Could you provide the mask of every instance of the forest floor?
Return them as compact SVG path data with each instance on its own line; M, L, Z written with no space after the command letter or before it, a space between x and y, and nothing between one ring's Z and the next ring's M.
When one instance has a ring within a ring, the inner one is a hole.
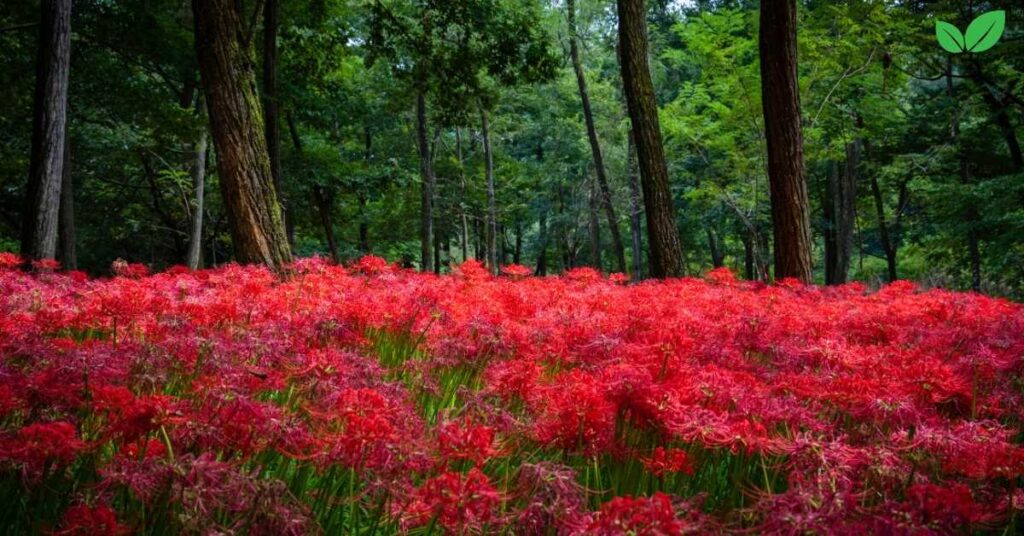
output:
M822 289L787 281L772 285L739 281L722 269L697 278L633 284L583 268L558 277L535 278L514 265L497 278L472 261L443 277L400 270L373 256L342 268L314 258L299 261L285 278L261 268L232 266L194 272L178 268L154 275L137 265L119 265L116 278L92 279L77 273L22 272L15 257L0 255L0 528L6 533L112 534L243 533L259 534L356 533L670 534L751 531L770 533L925 533L1016 532L1024 503L1022 429L1024 410L1024 306L980 295L921 289L903 281L872 292L857 284Z

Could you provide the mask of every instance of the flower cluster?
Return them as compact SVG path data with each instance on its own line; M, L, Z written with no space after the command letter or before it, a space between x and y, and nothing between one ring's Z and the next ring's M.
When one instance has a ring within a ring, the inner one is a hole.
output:
M285 277L258 267L227 266L198 272L176 267L159 274L119 260L106 280L47 266L24 272L21 258L0 253L0 477L9 500L0 504L3 533L43 530L58 534L168 532L299 534L444 530L449 533L595 534L772 533L964 533L988 530L1011 531L1024 503L1024 395L1024 307L1004 300L896 283L873 292L858 284L823 289L788 280L776 285L738 281L729 271L717 270L704 277L629 284L625 277L579 267L560 277L531 277L529 269L512 265L497 276L471 260L444 277L405 270L370 256L343 268L315 258L297 261Z

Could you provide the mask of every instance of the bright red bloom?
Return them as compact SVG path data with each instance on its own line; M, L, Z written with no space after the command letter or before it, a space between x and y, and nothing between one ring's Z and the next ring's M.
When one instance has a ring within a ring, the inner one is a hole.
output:
M666 494L657 493L652 496L635 498L628 496L616 497L602 505L594 521L587 530L587 533L599 536L618 536L626 534L657 536L669 536L683 534L683 524L678 520L670 499Z
M24 467L30 476L38 476L51 464L62 466L70 464L85 448L85 443L79 439L74 425L63 421L30 424L18 430L16 436L0 442L0 460L5 460Z
M468 422L449 422L441 426L438 436L440 454L445 462L454 462L464 460L470 461L479 466L498 454L499 450L495 446L495 429L485 426L474 425Z
M658 446L649 457L641 458L641 462L650 473L656 476L662 476L666 474L678 473L693 474L694 470L687 452L680 449L668 449Z
M60 525L60 529L54 532L53 535L68 536L120 536L131 532L129 527L118 522L116 513L108 507L103 505L91 507L79 504L68 509Z
M402 511L403 524L408 528L424 527L433 520L447 531L454 534L482 533L495 518L496 509L501 500L501 495L490 482L486 475L474 467L466 475L456 472L445 472L425 482L415 493L412 501Z

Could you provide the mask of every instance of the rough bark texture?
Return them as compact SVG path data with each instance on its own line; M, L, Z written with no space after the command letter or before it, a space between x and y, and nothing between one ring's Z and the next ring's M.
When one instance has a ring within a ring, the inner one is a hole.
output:
M218 174L231 232L236 260L242 263L262 263L279 270L292 260L281 210L274 187L260 104L257 95L251 52L242 42L243 27L235 0L193 0L193 11L196 27L196 45L201 75L210 116L213 141L217 151Z
M618 0L620 65L622 73L624 90L634 135L646 211L649 253L649 268L651 276L658 278L682 276L684 271L679 238L658 116L658 108L648 64L648 41L646 25L645 0Z
M263 97L264 125L273 182L284 220L290 244L294 244L294 228L287 198L284 191L280 150L280 117L278 104L277 63L278 52L277 37L279 22L279 4L277 0L266 0L264 7L263 76Z
M66 138L64 152L65 153L60 197L59 220L59 232L57 258L64 270L77 270L76 239L74 201L74 194L70 140Z
M487 192L488 209L487 216L487 260L492 273L497 274L499 270L497 244L497 215L495 185L493 155L489 130L489 122L487 110L480 104L481 130L485 156L485 173Z
M421 250L421 270L425 272L431 271L433 266L432 246L433 232L433 198L434 180L428 131L428 122L426 100L426 95L422 91L417 93L416 102L417 132L417 142L420 160L421 190L421 223L420 228Z
M22 233L21 253L28 259L55 259L57 249L61 191L65 154L68 78L70 62L70 21L72 0L42 0L40 34L37 54L32 147Z
M190 239L186 261L189 268L194 270L199 268L202 262L203 213L205 206L205 183L208 142L205 127L198 135L192 147L193 161L190 172L194 191L194 205L191 216Z
M626 272L626 263L623 243L608 181L600 142L598 137L580 52L575 17L575 0L567 0L567 15L569 27L570 53L577 81L587 132L595 167L595 172L600 194L600 203L607 217L613 250L617 264L617 269L621 272Z
M806 282L812 282L811 238L807 188L804 162L797 68L796 0L763 0L761 5L759 46L760 52L762 94L768 154L768 166L774 238L775 275L777 279L791 277Z
M642 202L642 194L636 172L636 161L632 130L628 136L627 161L627 176L630 193L630 225L632 245L633 272L632 276L635 281L643 278L643 265L641 216L643 211Z

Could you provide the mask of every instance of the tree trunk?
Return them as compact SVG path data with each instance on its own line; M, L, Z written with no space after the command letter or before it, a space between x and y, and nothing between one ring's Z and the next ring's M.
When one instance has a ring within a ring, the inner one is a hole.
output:
M1020 172L1024 167L1024 156L1014 127L1006 110L1007 104L996 95L990 84L988 84L979 63L972 63L970 70L970 77L980 89L983 98L994 117L997 125L1003 135L1010 153L1013 173Z
M636 174L635 159L635 150L632 130L628 136L627 161L627 175L630 193L630 224L632 244L633 270L633 280L643 280L643 265L641 215L643 210L642 205L642 195Z
M279 4L277 0L266 0L264 6L263 79L263 95L264 123L268 152L275 191L281 208L289 243L294 247L294 222L283 186L283 178L280 151L280 127L277 80L277 59L278 55L277 36L279 25Z
M217 152L218 174L222 196L228 217L236 259L242 263L262 263L279 270L284 268L292 258L282 214L274 187L261 110L255 89L256 81L252 66L251 50L239 40L244 30L235 0L193 0L193 10L196 27L196 49L211 122L212 137Z
M489 123L488 114L482 103L478 103L481 122L481 130L485 155L485 174L487 189L488 210L487 217L487 260L492 273L497 274L499 270L497 244L497 214L493 156L491 141L489 131Z
M60 205L65 153L66 135L68 78L70 62L70 21L72 0L41 0L41 21L36 64L32 145L26 200L22 222L21 254L27 259L55 259L57 249Z
M720 268L724 266L724 254L721 250L717 234L713 228L710 225L705 228L709 249L711 254L712 264L715 269Z
M204 127L192 145L192 161L191 172L192 184L194 189L195 203L191 216L191 225L189 245L186 262L190 269L195 270L199 268L202 262L203 213L205 208L205 181L208 145L206 128ZM203 108L199 108L201 113Z
M598 137L592 110L586 78L581 59L576 24L575 0L567 0L567 15L569 27L570 53L578 85L587 132L595 167L596 178L600 191L600 202L607 218L612 242L612 248L616 258L618 270L623 273L627 271L623 243L608 181L602 151Z
M618 0L620 65L627 104L634 134L646 210L649 253L649 269L652 276L658 278L682 276L684 271L679 238L658 116L658 108L648 64L648 43L645 4L644 0Z
M421 90L416 95L417 139L420 161L421 189L421 223L420 228L421 250L421 271L428 272L432 270L433 264L432 252L433 230L433 199L434 179L432 166L430 145L428 135L428 118L425 92Z
M763 0L761 4L759 49L760 53L762 93L768 155L768 167L774 239L775 279L793 277L809 284L813 278L811 252L811 239L807 189L804 163L797 67L796 0Z
M313 193L314 203L316 204L332 260L337 264L340 260L336 238L334 233L333 216L334 196L327 192L324 187L318 185L313 187Z
M953 104L950 122L950 127L952 142L956 148L959 162L959 179L962 186L970 187L972 183L969 166L960 135L960 110L955 91L953 65L951 56L947 61L946 77L947 93ZM979 293L981 289L981 261L979 237L975 226L979 216L978 209L968 196L964 209L964 219L968 226L967 235L968 256L971 273L971 289Z
M62 172L62 178L59 213L59 221L58 260L64 270L77 270L76 239L74 208L74 194L70 140L66 138L64 149L64 164Z
M548 241L547 210L546 208L541 211L539 218L538 254L537 257L535 275L542 276L547 275L547 251Z
M461 238L460 236L463 261L469 260L469 227L467 210L468 206L466 192L467 188L464 164L461 133L460 129L456 127L455 131L457 155L459 167L460 193Z
M846 283L853 251L855 219L856 182L860 156L860 139L846 145L846 163L842 171L834 161L833 168L828 180L825 197L823 201L825 221L825 279L827 285L838 285Z
M360 189L357 195L359 210L358 241L358 246L361 253L365 255L370 253L369 228L367 209L368 200L364 185ZM364 164L368 173L371 167L373 140L371 129L367 126L364 126Z
M589 241L591 266L600 271L603 270L601 254L601 248L600 225L598 212L600 204L598 200L599 195L596 183L596 179L589 180L588 197L589 210L588 215Z

